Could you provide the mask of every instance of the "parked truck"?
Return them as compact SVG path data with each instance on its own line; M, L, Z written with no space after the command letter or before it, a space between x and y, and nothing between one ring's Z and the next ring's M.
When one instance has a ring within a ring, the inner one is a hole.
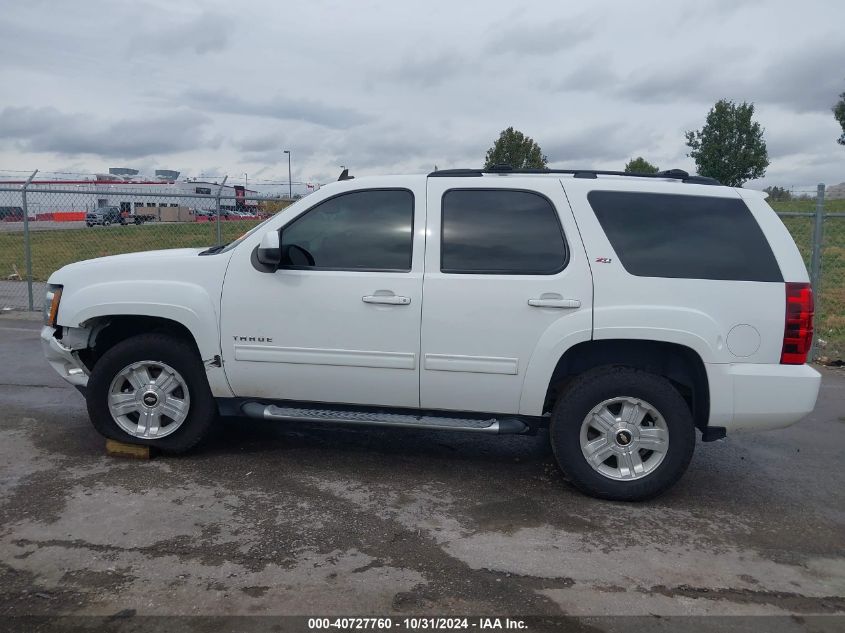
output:
M86 226L91 227L95 225L109 226L112 224L124 225L133 223L137 225L157 220L156 216L145 214L133 214L127 211L121 211L120 207L112 206L100 207L86 213Z

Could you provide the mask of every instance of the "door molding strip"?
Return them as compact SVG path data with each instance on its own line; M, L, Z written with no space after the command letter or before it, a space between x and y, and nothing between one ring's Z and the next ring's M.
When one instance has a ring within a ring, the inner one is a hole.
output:
M518 375L518 358L494 357L439 354L425 353L423 366L426 370L497 374Z
M415 370L416 366L416 353L351 350L315 348L283 347L264 345L242 345L234 344L234 359L238 361L265 362L295 364L324 365Z

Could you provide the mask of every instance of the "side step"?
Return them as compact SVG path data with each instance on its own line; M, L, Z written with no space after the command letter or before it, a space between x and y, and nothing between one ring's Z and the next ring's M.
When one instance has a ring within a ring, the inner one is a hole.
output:
M362 425L449 431L457 431L496 434L520 434L529 431L528 425L515 417L490 418L482 420L478 419L429 415L421 415L334 409L323 409L267 405L257 402L246 402L241 407L241 412L249 418L285 421L303 421L350 425Z

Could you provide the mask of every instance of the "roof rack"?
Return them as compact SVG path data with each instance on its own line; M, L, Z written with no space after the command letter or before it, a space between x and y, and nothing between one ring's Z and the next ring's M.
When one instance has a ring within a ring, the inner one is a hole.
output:
M715 179L703 176L691 175L684 170L673 169L652 173L632 173L620 171L615 171L584 169L562 169L534 168L516 169L508 165L495 165L488 169L448 169L435 171L428 174L429 177L478 177L488 174L508 175L537 174L566 174L578 178L594 179L601 175L650 178L673 179L680 180L685 183L712 185L722 185Z

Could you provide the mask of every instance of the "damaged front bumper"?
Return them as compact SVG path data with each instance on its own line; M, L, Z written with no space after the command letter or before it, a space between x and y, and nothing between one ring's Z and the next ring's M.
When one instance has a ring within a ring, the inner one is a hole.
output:
M40 335L42 346L46 359L58 374L81 391L87 386L89 375L87 369L78 356L78 350L87 348L89 330L81 328L61 328L62 334L62 340L57 339L55 335L58 328L43 326Z

